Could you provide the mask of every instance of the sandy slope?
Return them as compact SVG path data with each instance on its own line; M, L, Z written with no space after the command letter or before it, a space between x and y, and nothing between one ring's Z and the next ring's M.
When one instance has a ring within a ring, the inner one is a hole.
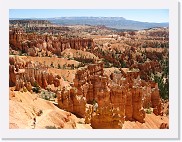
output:
M141 123L133 121L134 122L129 121L125 121L124 126L123 124L123 129L159 129L162 122L163 123L167 123L168 125L169 119L170 118L163 116L156 116L156 115L152 113L153 114L146 114L145 121L145 123Z
M23 129L33 129L33 118L36 117L36 129L43 129L48 128L46 129L56 128L63 129L61 128L68 129L87 128L91 128L90 125L81 124L79 123L81 119L70 113L65 111L58 108L50 102L37 97L37 95L36 94L32 94L28 92L23 92L25 93L14 91L14 95L13 96L11 91L10 94L9 107L9 125L10 129L22 128ZM44 112L39 116L35 115L41 110Z

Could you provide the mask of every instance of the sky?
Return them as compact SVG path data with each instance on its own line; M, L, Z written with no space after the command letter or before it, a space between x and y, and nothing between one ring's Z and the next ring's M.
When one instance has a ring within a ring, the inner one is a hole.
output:
M169 10L167 9L10 9L9 12L9 18L46 18L65 17L91 17L89 16L96 17L122 17L127 19L128 20L132 20L144 22L154 22L158 23L165 22L169 22Z

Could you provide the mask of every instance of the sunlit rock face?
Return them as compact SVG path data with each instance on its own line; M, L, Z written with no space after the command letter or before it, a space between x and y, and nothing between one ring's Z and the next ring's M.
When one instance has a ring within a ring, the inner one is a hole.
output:
M159 90L157 88L157 84L153 82L146 82L140 79L140 73L137 71L132 71L134 72L129 71L124 74L113 74L112 79L106 75L104 75L103 66L103 63L93 64L78 70L75 76L74 83L73 87L69 88L66 88L61 92L57 94L58 98L58 103L59 107L66 110L78 115L78 116L90 118L89 123L90 121L93 128L121 128L126 120L133 121L138 121L141 123L145 123L145 113L144 109L148 107L154 107L154 113L158 116L161 112L161 103L159 94ZM85 108L87 103L91 104L93 108L92 109L92 113Z
M12 49L15 50L21 51L21 53L25 53L30 56L49 56L49 51L51 54L55 54L59 56L61 55L61 52L68 48L79 50L83 50L87 48L92 49L94 48L94 44L93 39L75 38L62 38L61 36L57 37L55 37L51 35L41 35L33 33L26 33L21 29L12 29L9 33L9 42Z
M52 73L48 73L47 71L47 67L44 66L40 64L36 65L35 63L31 62L26 62L17 56L13 56L15 57L9 57L9 63L10 61L9 70L9 85L11 86L15 86L15 90L18 91L22 88L25 87L30 91L32 90L32 86L39 86L42 88L46 89L47 86L53 84L54 84L55 87L57 87L60 85L60 81L61 77L57 75L53 75Z

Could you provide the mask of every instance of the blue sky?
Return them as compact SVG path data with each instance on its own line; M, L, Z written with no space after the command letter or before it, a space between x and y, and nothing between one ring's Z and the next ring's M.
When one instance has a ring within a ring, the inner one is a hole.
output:
M158 22L156 23L165 22L169 22L169 10L165 9L121 9L12 9L10 10L9 11L9 18L45 18L64 17L79 17L84 16L103 17L123 17L129 20L132 20L146 22Z

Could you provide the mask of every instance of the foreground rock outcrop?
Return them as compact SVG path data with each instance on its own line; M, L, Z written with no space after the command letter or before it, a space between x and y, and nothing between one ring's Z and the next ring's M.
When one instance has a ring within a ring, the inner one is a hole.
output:
M90 118L92 128L121 128L126 120L133 121L137 121L141 123L145 123L145 117L146 113L143 109L150 107L154 107L154 114L158 115L162 114L161 109L161 101L157 84L153 82L146 82L140 79L140 71L122 71L118 74L114 73L110 77L104 74L103 64L101 63L89 65L84 68L80 68L77 72L75 76L74 83L72 87L63 89L62 92L57 94L58 100L58 106L79 116L88 118L88 110L86 110L86 105L87 103L91 104L93 108Z

